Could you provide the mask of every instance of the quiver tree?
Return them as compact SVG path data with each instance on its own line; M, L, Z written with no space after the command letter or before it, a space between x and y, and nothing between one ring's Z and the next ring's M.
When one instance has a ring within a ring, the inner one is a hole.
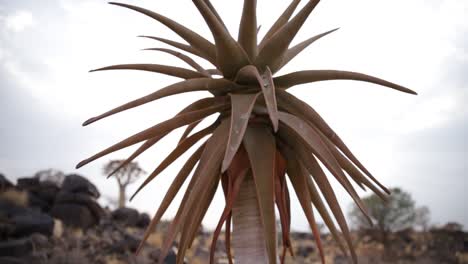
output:
M367 212L351 182L364 189L368 188L385 200L387 191L359 161L338 136L312 107L289 93L288 89L297 85L330 80L349 80L369 82L414 95L413 90L375 77L355 72L332 70L306 70L275 76L278 71L315 41L335 31L331 30L305 40L291 47L292 40L320 0L310 0L293 16L300 0L294 0L270 28L262 39L257 39L256 0L245 0L237 40L230 33L209 0L192 0L194 5L202 15L214 38L214 44L190 29L158 13L136 6L120 3L110 3L140 13L166 26L183 39L186 44L155 36L142 36L169 45L172 49L152 48L148 50L165 52L187 63L189 69L159 64L120 64L97 69L92 71L115 70L141 70L182 78L180 82L168 86L94 117L84 122L85 126L107 117L168 96L195 91L205 91L212 94L189 105L173 117L127 138L79 163L80 167L110 153L141 143L139 147L123 164L132 161L176 128L187 126L178 145L145 180L133 196L138 193L170 164L198 142L202 142L174 178L146 233L145 239L158 223L182 185L194 171L176 215L165 237L161 256L162 260L175 239L180 235L177 263L182 263L184 255L191 244L219 185L224 191L226 204L214 233L210 259L213 263L216 241L224 223L226 228L226 244L228 257L231 261L231 221L235 237L259 239L262 243L254 243L253 248L241 248L234 242L237 263L277 263L275 205L278 209L281 221L283 248L281 255L282 263L287 252L292 252L289 234L291 220L290 201L291 191L297 195L315 238L323 262L324 256L313 208L316 208L343 252L353 262L357 262L346 221L324 168L343 186L366 216ZM192 134L203 119L214 114L218 114L216 122ZM213 64L213 69L205 69L188 55L193 55ZM292 182L292 190L286 183L286 174ZM250 212L247 218L243 210ZM344 241L338 233L340 228Z
M111 160L104 166L103 170L104 174L108 175L108 178L112 176L116 179L119 188L119 192L118 207L121 208L125 207L126 203L126 190L127 186L135 182L141 175L146 172L141 168L137 162L129 162L124 164L125 160Z

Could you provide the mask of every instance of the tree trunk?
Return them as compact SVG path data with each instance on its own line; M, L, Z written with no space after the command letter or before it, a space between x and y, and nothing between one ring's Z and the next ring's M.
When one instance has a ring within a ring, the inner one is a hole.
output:
M253 179L251 175L248 175L243 182L233 208L233 225L232 244L234 251L235 264L268 264L268 259L263 231L258 204L256 196L256 191Z
M119 208L124 208L126 205L126 195L125 191L126 189L125 187L127 186L119 185L119 199L118 204Z

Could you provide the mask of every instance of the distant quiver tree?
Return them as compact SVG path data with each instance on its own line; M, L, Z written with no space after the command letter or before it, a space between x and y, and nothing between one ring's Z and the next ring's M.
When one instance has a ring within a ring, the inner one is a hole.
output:
M108 175L108 177L114 176L118 184L119 192L118 207L122 208L126 206L126 190L127 186L135 182L141 175L146 172L141 168L137 162L130 162L127 164L123 164L125 160L111 160L104 166L103 170L105 175ZM125 165L122 168L121 165Z

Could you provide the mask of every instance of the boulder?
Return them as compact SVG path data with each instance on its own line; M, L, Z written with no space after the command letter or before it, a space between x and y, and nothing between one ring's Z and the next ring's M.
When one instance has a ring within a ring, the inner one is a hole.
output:
M177 257L175 252L172 248L168 253L164 260L164 263L162 264L174 264L176 263L176 259ZM160 249L156 249L152 251L151 251L149 255L149 257L157 263L158 263L159 257L161 253ZM185 264L185 261L184 262Z
M65 192L61 191L57 196L55 201L55 205L62 204L67 204L80 205L86 207L92 214L95 219L96 223L100 220L104 213L104 211L100 206L92 197L87 194L79 193L73 193Z
M311 245L301 245L297 247L297 251L296 255L301 257L306 258L306 257L311 255L315 252L315 248Z
M37 188L40 186L40 182L39 179L35 178L19 178L17 181L17 187L19 188L28 190Z
M99 198L100 194L98 190L94 184L93 184L87 179L79 175L75 174L71 174L66 176L64 182L62 183L62 187L61 191L63 192L76 193L82 193L87 194L94 198Z
M22 178L17 180L17 188L24 190L28 192L28 201L30 206L38 208L43 211L48 212L52 206L56 196L60 189L58 185L53 182L45 181L41 182L38 178Z
M61 220L65 225L73 227L82 228L86 229L95 225L98 223L99 219L96 219L91 211L87 206L73 203L68 204L64 203L56 203L52 208L50 212L52 216L56 218Z
M13 187L13 184L2 174L0 174L0 191L7 188Z
M33 244L35 249L39 249L46 248L48 245L49 247L49 241L48 237L47 237L43 235L38 233L35 233L31 235L30 238Z
M137 224L139 220L139 213L136 209L130 208L118 208L112 212L112 220L118 222L127 226L137 226Z
M117 254L121 254L123 252L136 252L137 249L140 243L140 240L132 236L126 235L124 235L124 239L119 239L121 240L116 241L111 245L109 249L111 253Z
M151 220L150 216L146 213L141 213L138 218L138 220L136 224L137 227L141 228L145 228L150 224Z
M9 228L6 235L15 237L19 237L28 236L34 233L39 233L48 236L52 235L54 227L54 221L52 217L37 210L34 210L30 208L25 208L4 200L0 200L0 218L5 226L8 226Z
M12 217L12 220L15 226L15 230L12 236L19 236L17 237L27 236L34 233L38 233L50 236L53 234L54 226L54 222L53 218L46 214L37 211L29 210L23 214L20 214Z
M12 257L0 257L0 263L5 264L30 264L27 261Z
M6 256L13 257L19 257L23 256L28 255L32 252L33 248L32 240L28 239L18 239L16 240L12 240L4 241L0 242L0 256L2 257Z

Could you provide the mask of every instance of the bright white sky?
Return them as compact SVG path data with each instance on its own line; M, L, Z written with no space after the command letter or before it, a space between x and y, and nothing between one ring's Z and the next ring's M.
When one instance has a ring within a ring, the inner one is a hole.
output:
M412 96L374 85L348 81L340 81L300 86L290 91L316 108L368 168L387 186L404 188L412 194L418 205L429 205L434 224L456 221L468 226L468 211L465 204L467 183L466 172L468 117L467 106L468 70L468 2L464 0L361 0L351 1L325 0L320 3L296 38L295 42L336 27L341 29L315 43L278 74L304 69L336 69L357 71L381 77L416 90L420 96ZM184 66L181 62L164 54L139 49L165 46L151 40L136 38L137 35L153 35L179 40L177 36L158 23L140 14L96 0L20 0L16 1L0 0L0 123L0 171L12 178L32 175L35 171L51 167L72 173L78 161L132 134L168 118L196 99L208 95L200 92L171 97L110 118L85 128L79 125L88 118L178 80L151 73L114 71L89 74L87 70L112 64L148 62ZM179 0L169 1L140 0L128 2L160 12L210 39L211 35L191 2ZM162 174L129 205L153 214L186 155ZM117 190L114 180L105 180L101 172L103 164L111 158L125 158L131 150L115 153L75 172L85 175L97 185L105 197L115 197ZM182 132L178 131L164 140L138 160L145 170L152 171L172 148ZM258 22L262 25L261 36L290 2L276 0L262 1L258 0ZM242 2L212 0L234 37L237 33ZM214 227L225 202L219 192L205 220L206 226ZM308 230L308 225L296 201L294 201L293 226L296 230ZM348 211L352 200L336 185L344 209ZM167 213L167 219L174 215L177 203Z

